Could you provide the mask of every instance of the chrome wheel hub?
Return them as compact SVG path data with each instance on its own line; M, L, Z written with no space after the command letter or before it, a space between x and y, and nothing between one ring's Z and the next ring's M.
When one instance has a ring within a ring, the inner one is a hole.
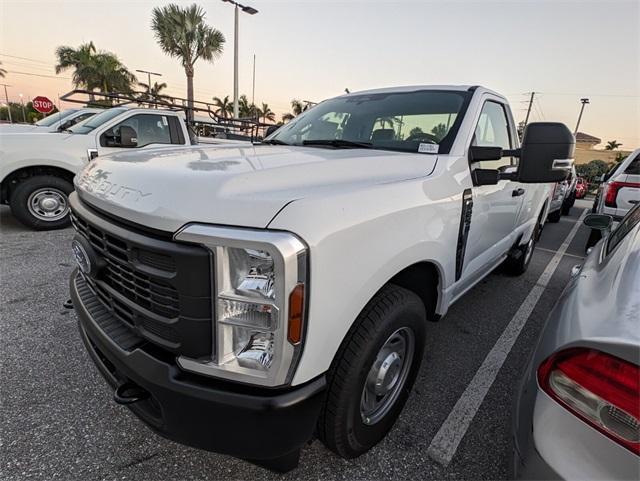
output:
M394 332L387 340L379 350L366 378L361 397L360 412L363 422L368 425L373 425L382 419L394 405L404 386L412 363L415 349L415 338L412 329L405 327Z
M50 222L62 219L68 214L69 210L67 195L61 190L53 188L40 188L31 193L27 201L27 206L30 214L40 220Z

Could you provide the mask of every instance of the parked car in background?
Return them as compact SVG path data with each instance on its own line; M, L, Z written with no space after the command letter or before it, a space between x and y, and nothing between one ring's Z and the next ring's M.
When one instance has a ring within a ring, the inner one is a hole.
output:
M51 114L33 124L4 124L0 126L0 133L43 132L61 132L99 113L104 111L104 109L96 108L82 108L80 109L69 109Z
M43 230L62 228L69 225L69 214L68 195L73 190L72 179L79 170L96 157L125 150L164 148L193 145L199 141L188 128L183 111L155 109L116 107L105 110L57 134L41 133L38 129L28 132L17 133L4 131L0 135L0 203L9 204L14 216L23 224L34 229ZM200 140L204 143L222 145L244 143L225 139L207 138Z
M527 479L638 479L640 469L640 316L640 206L635 206L612 232L607 232L613 222L612 217L605 214L589 214L584 222L590 227L604 230L604 239L597 244L581 266L574 267L571 281L549 317L525 373L515 407L514 424L514 464L516 477Z
M577 173L574 165L572 165L569 175L565 181L563 181L566 187L565 195L563 200L562 209L562 215L569 215L571 209L575 203L576 195L575 195L577 183Z
M615 221L619 221L634 205L640 202L640 149L637 149L621 162L607 177L603 183L602 187L602 191L596 202L594 212L607 214L612 216Z
M575 196L577 199L581 199L585 197L588 191L588 186L589 188L588 182L583 177L577 177Z
M615 166L603 177L603 181L598 190L592 209L592 213L602 213L611 215L615 222L619 221L632 207L640 202L640 149L637 149L626 158ZM601 237L601 231L592 228L586 247L587 249L595 244Z

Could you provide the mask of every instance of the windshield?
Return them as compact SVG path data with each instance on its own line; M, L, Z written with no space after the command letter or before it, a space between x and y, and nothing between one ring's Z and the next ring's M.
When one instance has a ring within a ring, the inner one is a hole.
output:
M471 92L461 91L424 90L422 91L363 94L351 94L325 101L300 115L267 138L266 143L316 146L338 148L356 148L361 147L408 152L447 153L451 147L466 107L466 99L471 96Z
M77 134L86 134L117 116L126 111L126 109L120 108L112 108L91 117L87 120L76 125L68 129L70 131Z
M55 113L48 116L34 123L38 126L48 127L78 111L78 109L70 109L64 111Z

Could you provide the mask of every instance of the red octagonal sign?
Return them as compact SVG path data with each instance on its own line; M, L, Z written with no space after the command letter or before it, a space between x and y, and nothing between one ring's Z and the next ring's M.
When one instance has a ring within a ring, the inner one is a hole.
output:
M53 102L47 98L43 96L36 96L32 102L33 108L37 111L41 113L48 113L52 111L54 107Z

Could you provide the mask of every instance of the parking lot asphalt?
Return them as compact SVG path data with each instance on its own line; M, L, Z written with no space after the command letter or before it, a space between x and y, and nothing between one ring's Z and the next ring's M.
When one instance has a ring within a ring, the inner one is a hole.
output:
M433 439L475 375L479 367L527 297L589 203L578 200L569 217L563 217L559 223L546 225L528 271L521 277L510 277L496 270L456 303L439 323L428 324L428 338L422 368L404 412L385 440L366 454L355 460L341 460L315 439L303 449L299 468L284 475L276 474L243 461L178 445L154 434L124 408L112 402L112 393L94 367L78 335L74 311L62 307L68 296L68 277L74 266L69 246L74 231L30 232L15 222L5 206L0 209L0 309L1 363L0 367L2 422L0 426L1 474L2 480L51 479L80 480L107 479L326 479L508 479L511 474L511 409L518 382L546 317L569 280L571 267L581 262L588 233L584 226L579 227L472 420L450 463L445 466L433 460L427 452Z

